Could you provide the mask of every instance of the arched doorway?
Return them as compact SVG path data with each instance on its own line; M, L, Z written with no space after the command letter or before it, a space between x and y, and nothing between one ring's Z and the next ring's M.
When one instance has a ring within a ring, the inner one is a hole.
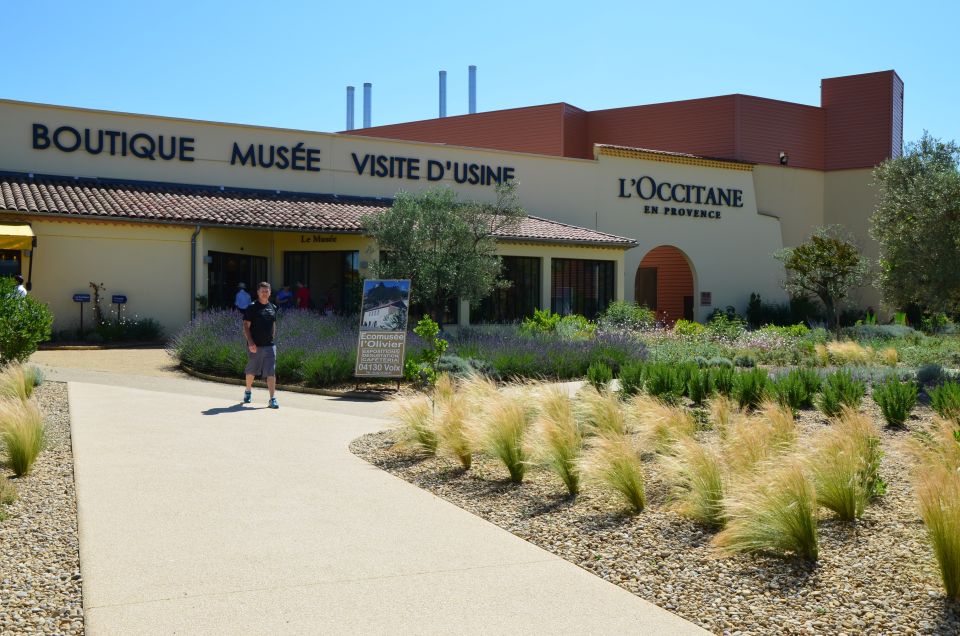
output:
M637 271L635 281L635 299L638 304L645 305L655 310L658 319L670 324L681 318L694 320L694 282L693 273L686 255L678 248L663 244L651 250L643 258Z

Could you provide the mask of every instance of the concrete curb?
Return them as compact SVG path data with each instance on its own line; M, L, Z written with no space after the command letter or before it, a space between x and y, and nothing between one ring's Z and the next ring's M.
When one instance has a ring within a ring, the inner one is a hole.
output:
M142 342L140 343L114 344L106 344L60 345L48 343L41 343L38 347L38 351L78 351L101 350L136 349L154 349L165 348L165 343L150 343Z
M384 401L393 396L388 396L351 391L341 392L331 390L293 385L278 384L275 389L292 392L342 398L375 401ZM224 377L202 373L182 363L178 367L186 373L199 379L214 382L241 386L245 384L244 379ZM259 388L266 388L266 383L261 380L255 380L253 385Z

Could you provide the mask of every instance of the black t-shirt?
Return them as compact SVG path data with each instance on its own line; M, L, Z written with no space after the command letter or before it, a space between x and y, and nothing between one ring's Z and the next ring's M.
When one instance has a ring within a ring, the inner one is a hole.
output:
M258 346L271 346L274 344L273 339L273 332L277 309L272 303L260 304L259 301L255 301L244 310L243 321L250 321L250 331L253 342Z

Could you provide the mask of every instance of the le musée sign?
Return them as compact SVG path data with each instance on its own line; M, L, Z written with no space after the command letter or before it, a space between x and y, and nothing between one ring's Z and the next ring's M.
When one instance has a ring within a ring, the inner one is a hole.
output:
M91 128L77 128L65 125L54 127L35 122L32 126L32 146L35 151L53 149L66 153L82 152L91 155L101 154L153 161L195 162L196 142L195 137ZM473 162L426 159L415 157L350 153L356 174L379 178L437 181L449 178L459 184L490 186L514 179L516 170L508 166L494 166ZM303 141L292 145L274 144L242 144L235 141L232 145L229 160L230 165L253 168L315 172L321 171L321 149L307 146Z

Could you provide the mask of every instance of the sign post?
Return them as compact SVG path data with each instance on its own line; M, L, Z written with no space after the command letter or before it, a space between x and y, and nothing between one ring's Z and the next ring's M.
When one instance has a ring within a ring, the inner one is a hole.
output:
M122 305L127 304L127 295L115 295L117 294L113 295L112 294L111 303L117 305L117 322L119 325L121 315Z
M365 280L363 286L359 339L355 371L355 377L376 377L380 378L393 377L399 380L403 375L405 344L409 305L410 289L410 280Z
M84 303L90 302L91 298L90 294L83 293L73 294L73 301L80 304L80 334L82 339L83 329L83 307Z

